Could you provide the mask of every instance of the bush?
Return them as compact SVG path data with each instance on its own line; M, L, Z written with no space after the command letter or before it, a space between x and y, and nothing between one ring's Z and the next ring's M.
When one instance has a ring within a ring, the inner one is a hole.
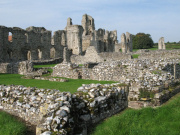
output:
M152 48L154 44L153 40L152 39L150 34L140 33L135 34L137 35L133 35L133 49L145 49Z

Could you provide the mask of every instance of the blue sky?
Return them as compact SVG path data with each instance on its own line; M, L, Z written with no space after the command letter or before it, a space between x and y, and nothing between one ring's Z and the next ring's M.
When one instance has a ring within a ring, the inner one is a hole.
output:
M73 24L77 24L81 25L82 15L86 13L92 16L95 20L95 25L96 29L103 28L109 30L118 30L118 39L120 39L121 34L127 32L134 34L141 32L147 33L151 35L154 42L158 42L160 37L165 37L165 41L176 42L180 41L180 0L0 0L0 24L9 27L20 27L24 29L30 26L44 27L48 30L52 30L53 32L57 30L63 30L66 25L66 21L68 17L72 17Z

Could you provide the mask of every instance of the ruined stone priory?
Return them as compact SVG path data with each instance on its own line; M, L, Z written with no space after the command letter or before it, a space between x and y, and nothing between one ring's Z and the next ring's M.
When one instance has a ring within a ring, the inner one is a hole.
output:
M180 92L180 49L172 50L166 50L163 37L159 39L158 50L151 50L143 49L133 52L132 35L128 32L121 34L121 43L118 43L117 36L117 31L109 31L102 29L95 30L95 26L94 19L90 16L86 14L82 17L81 25L74 25L71 18L67 18L67 25L64 30L55 31L51 38L51 31L47 30L43 27L29 27L25 30L17 27L9 28L11 27L0 26L0 73L13 73L25 75L22 79L39 79L49 81L68 82L68 78L77 79L113 81L118 82L111 84L82 84L75 93L63 92L53 89L44 89L33 87L27 87L19 85L0 85L0 109L22 118L32 124L36 125L36 135L49 135L53 134L68 135L87 135L88 128L100 121L117 113L129 107L138 109L149 106L154 107L159 106L176 94ZM36 72L32 64L53 64L58 64L49 68L53 70L50 76L42 76L44 72L49 73L46 69L38 69ZM137 59L133 57L134 54L139 55ZM57 77L64 77L67 79L62 79Z
M43 27L36 27L32 26L25 29L27 30L21 29L23 28L15 27L11 28L11 27L0 26L0 62L14 62L28 60L43 60L63 58L63 48L66 47L73 52L71 54L79 55L83 55L86 51L89 46L94 46L98 53L105 52L114 52L115 48L115 44L118 44L117 37L117 31L110 31L103 29L99 28L98 30L95 30L95 25L94 20L90 15L85 14L82 18L81 25L73 25L72 19L70 18L67 19L67 25L64 30L59 30L54 32L53 36L51 38L51 31L47 30Z

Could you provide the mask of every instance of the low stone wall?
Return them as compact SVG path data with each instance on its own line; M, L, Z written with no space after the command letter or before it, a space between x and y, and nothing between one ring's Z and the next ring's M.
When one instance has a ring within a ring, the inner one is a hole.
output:
M151 88L151 86L159 86L163 84L166 80L171 80L176 78L180 78L180 68L179 59L170 59L150 60L144 60L135 59L131 60L125 60L109 62L100 63L92 68L88 68L84 66L80 67L76 65L69 63L59 64L54 67L52 76L71 78L77 79L78 78L96 80L116 81L120 81L121 83L132 84L141 83L142 85L143 86L147 88Z
M35 65L45 65L54 64L61 63L63 60L64 59L60 57L58 58L46 60L32 60L32 63Z
M33 64L29 61L22 61L20 62L6 63L0 63L0 73L4 73L19 74L24 75L28 73L33 71Z
M64 77L68 78L77 79L81 78L81 76L79 70L80 70L77 65L76 65L69 63L60 63L62 64L57 64L53 69L52 76L57 77Z
M66 79L57 78L47 77L34 77L34 79L41 80L55 81L58 82L68 82L70 80Z
M69 134L81 134L86 135L88 126L95 123L124 109L128 106L127 98L129 89L128 90L128 86L123 86L119 84L107 84L103 85L99 84L91 84L87 85L84 85L78 89L76 93L72 94L68 92L61 92L58 90L42 89L20 86L8 85L10 86L0 85L0 108L14 115L16 115L24 119L32 124L37 125L36 130L37 135L43 134L49 135L52 133L60 134L64 135Z
M174 82L169 83L171 84L166 84L166 86L161 86L161 87L156 90L158 91L154 91L154 96L151 98L140 98L140 100L129 100L128 102L128 106L129 108L140 109L144 107L154 107L159 106L166 102L167 101L172 97L178 93L180 92L180 83L177 87L175 83L177 83L176 81ZM179 84L179 79L178 82Z
M133 52L139 54L141 55L137 58L142 59L158 59L173 58L180 58L180 49L175 49L177 50L155 50L153 51L149 50L148 52L144 50L145 51L138 50L137 52Z

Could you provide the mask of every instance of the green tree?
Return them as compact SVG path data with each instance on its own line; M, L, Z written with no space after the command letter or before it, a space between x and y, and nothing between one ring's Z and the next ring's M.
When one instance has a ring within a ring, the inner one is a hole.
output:
M137 35L133 35L133 48L136 49L145 49L152 48L154 44L154 43L152 39L150 34L140 33L135 34Z

